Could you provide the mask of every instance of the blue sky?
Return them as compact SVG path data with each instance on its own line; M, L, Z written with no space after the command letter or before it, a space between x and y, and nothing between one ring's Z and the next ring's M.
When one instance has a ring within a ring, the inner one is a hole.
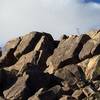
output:
M57 39L63 34L77 34L77 30L79 29L79 32L82 33L90 30L95 28L99 28L100 26L100 0L0 0L0 45L4 44L8 40L21 35L26 34L31 31L37 31L53 33L51 34Z

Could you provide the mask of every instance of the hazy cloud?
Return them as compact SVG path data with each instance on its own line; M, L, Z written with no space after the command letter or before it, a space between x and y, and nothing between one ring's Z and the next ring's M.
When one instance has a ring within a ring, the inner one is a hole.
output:
M88 30L92 28L99 28L100 24L100 4L97 2L92 1L94 0L88 0L89 1L87 4L87 0L4 0L0 0L0 42L2 43L10 39L11 38L24 34L31 31L43 31L53 33L54 37L57 38L62 34L64 33L69 34L77 33L76 30L77 29L79 28L80 33ZM86 2L83 2L84 1Z

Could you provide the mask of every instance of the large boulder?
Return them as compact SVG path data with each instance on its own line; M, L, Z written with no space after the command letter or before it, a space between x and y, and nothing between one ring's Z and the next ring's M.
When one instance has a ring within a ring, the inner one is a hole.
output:
M47 64L49 66L47 70L45 71L47 72L51 73L50 74L54 72L54 71L60 67L63 67L71 63L76 63L78 60L78 55L81 49L85 42L89 40L90 39L88 35L83 35L79 36L70 36L70 37L66 39L62 39L62 40L59 44L57 48L57 50L56 48L52 56L48 59Z
M100 30L92 30L94 31L90 31L86 33L88 35L94 40L100 43Z
M100 76L100 55L96 55L98 56L95 56L89 60L89 62L86 69L85 74L87 79L92 79L99 78Z
M5 52L0 58L0 67L7 67L12 65L16 63L17 61L17 60L13 53L14 53L14 49L9 49L9 51Z
M20 36L19 38L13 39L15 40L8 41L2 49L2 55L0 59L0 66L4 67L14 65L12 64L16 63L17 60L15 56L14 57L14 52L16 49L21 40Z
M55 73L54 75L59 78L63 80L61 81L66 81L68 84L72 86L72 85L76 84L77 80L75 76L66 68L68 67L63 67L65 68L58 69ZM69 77L70 77L70 78L69 79Z
M41 33L37 32L32 32L22 37L20 38L22 38L18 46L17 47L15 52L14 53L14 54L17 59L22 56L22 55L27 53L33 50L37 43L40 39L42 35Z
M6 90L3 92L4 96L7 100L27 100L27 99L30 95L30 93L29 88L28 88L26 83L28 78L28 75L24 75L23 77L19 77L15 84L10 88Z
M94 39L91 39L84 44L82 49L80 53L79 54L79 59L81 60L89 58L95 55L100 54L100 43L97 43L99 42L92 40Z

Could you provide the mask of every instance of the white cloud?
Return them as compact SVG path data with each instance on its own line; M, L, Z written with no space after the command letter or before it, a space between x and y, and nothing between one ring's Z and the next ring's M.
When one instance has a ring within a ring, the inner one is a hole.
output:
M61 34L66 33L71 34L76 33L76 29L79 28L81 33L88 30L92 28L96 28L100 26L100 4L94 3L93 2L89 3L83 3L79 1L81 0L8 0L0 0L0 39L1 43L6 41L12 38L21 34L23 34L30 31L44 31L53 33L53 34L57 39Z

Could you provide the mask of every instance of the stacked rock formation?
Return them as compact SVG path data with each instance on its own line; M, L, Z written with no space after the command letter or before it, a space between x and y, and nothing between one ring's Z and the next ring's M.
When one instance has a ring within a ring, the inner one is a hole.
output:
M61 40L58 41L53 39L51 35L47 33L33 32L30 33L26 35L7 42L0 52L0 100L100 100L100 32L99 30L94 32L88 32L90 33L79 35L81 36L75 35L68 36L64 35L62 36Z

